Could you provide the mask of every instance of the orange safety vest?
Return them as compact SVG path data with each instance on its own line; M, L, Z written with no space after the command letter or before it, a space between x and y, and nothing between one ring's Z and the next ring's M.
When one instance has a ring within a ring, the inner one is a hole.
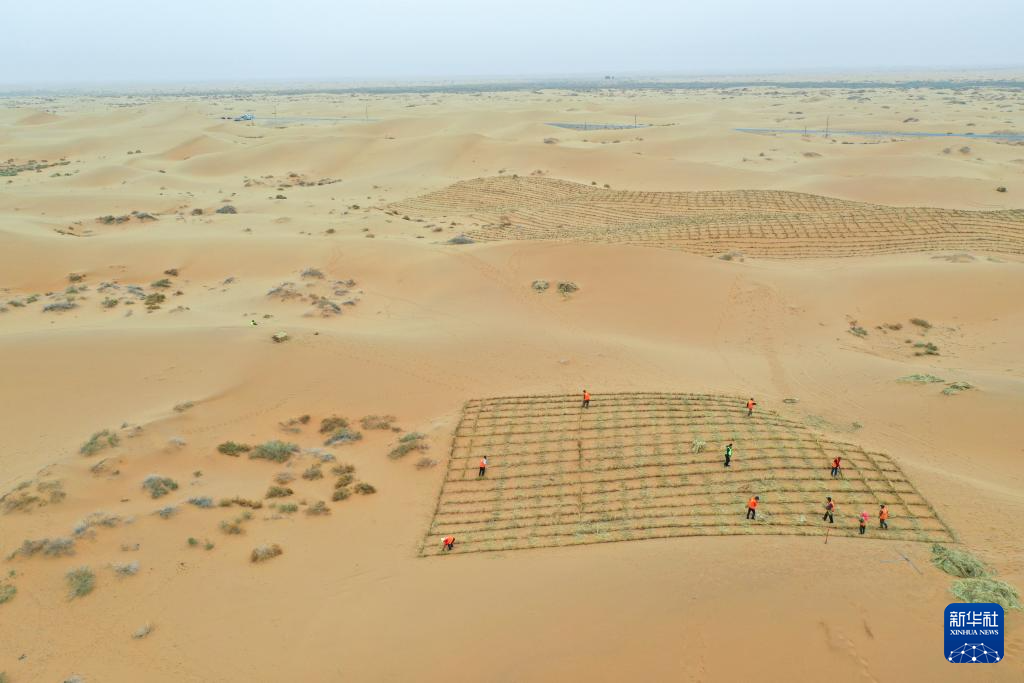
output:
M454 541L455 540L454 536L448 536L443 540L443 544L446 545L451 545Z
M840 458L835 458L832 464L833 468L839 468L840 466Z
M748 410L755 406L757 404L752 400L748 400L746 406Z
M836 506L834 501L828 501L826 504L826 509L830 511L834 511Z
M879 516L880 520L887 520L889 515L887 507L883 507L880 511Z
M480 460L479 467L484 468L486 468L487 464L485 457Z
M758 501L754 498L752 497L748 502L748 508L752 509L756 509L758 505Z
M584 390L583 396L584 400L590 400L591 396L590 396L589 392L585 391Z

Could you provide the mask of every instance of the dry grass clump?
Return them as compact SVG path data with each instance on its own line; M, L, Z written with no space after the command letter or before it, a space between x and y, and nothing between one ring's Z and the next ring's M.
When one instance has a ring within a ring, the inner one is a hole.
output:
M939 355L939 349L934 343L928 342L918 342L913 345L915 349L920 349L915 352L915 356L935 355L935 356Z
M283 554L283 549L277 544L270 545L262 545L254 548L251 554L251 562L260 562L268 560Z
M13 584L7 583L0 583L0 604L3 604L13 600L17 592L17 588Z
M928 321L924 319L918 318L910 318L910 323L921 328L926 330L932 328L932 324Z
M59 537L51 539L49 538L34 540L25 539L19 548L12 552L7 559L12 559L19 555L25 557L31 557L37 554L41 553L45 556L54 557L73 556L75 552L75 543L74 539L65 537Z
M325 501L320 500L307 507L306 514L312 516L329 515L331 512Z
M278 512L291 514L297 512L299 508L298 504L290 503L285 503L283 504L278 504L276 508Z
M175 405L173 409L175 412L182 413L190 409L195 405L193 401L186 401Z
M293 454L299 451L299 446L293 443L276 440L271 440L258 445L249 455L250 459L264 459L279 463L287 462Z
M73 529L73 536L80 537L90 532L93 528L98 527L113 528L119 525L124 521L120 515L103 512L94 512L78 522Z
M932 547L932 563L946 573L960 578L979 578L991 576L991 569L980 560L965 551L935 543Z
M14 489L0 497L0 508L5 514L17 511L26 511L30 509L60 502L64 500L66 496L61 482L56 480L26 481L19 484ZM34 484L35 491L31 490Z
M325 446L330 446L355 442L362 439L362 433L357 431L352 430L347 427L341 427L331 433L324 443Z
M397 418L392 415L369 415L361 418L360 423L361 427L366 430L391 430L394 422Z
M118 446L120 442L120 437L109 429L105 429L95 433L84 443L80 446L80 454L87 456L93 455L107 448L112 448Z
M335 488L339 488L344 487L349 485L353 482L354 478L351 473L344 473L337 477L335 484Z
M336 502L345 500L351 496L351 491L346 487L341 487L335 489L332 494L332 501Z
M275 483L281 485L285 485L294 481L295 475L290 472L284 471L276 474L274 478Z
M426 435L419 432L409 432L401 437L398 444L388 453L388 457L394 459L399 459L414 451L425 451L430 447L425 441Z
M999 604L1005 609L1022 609L1018 591L1008 583L992 578L966 578L954 582L950 589L951 593L961 602L972 603L978 603L982 602Z
M175 515L177 511L177 507L173 505L169 505L159 509L154 513L163 519L168 519L174 515Z
M89 567L85 566L71 570L65 576L69 586L71 598L82 597L92 592L95 586L95 574Z
M153 499L159 498L178 488L178 484L173 479L154 474L146 477L141 486L148 491Z
M422 470L431 468L435 467L438 463L438 461L428 457L421 457L416 463L416 468Z
M212 498L207 496L195 496L188 499L188 503L201 508L213 508L215 504Z
M122 577L133 576L138 573L140 566L138 560L126 563L113 563L111 566L115 573Z
M347 428L349 424L348 420L339 416L332 416L327 418L322 419L319 430L321 434L326 434L334 432L340 429Z
M238 457L240 454L248 452L252 450L249 445L230 441L219 444L217 449L220 453L234 457Z
M354 485L354 492L358 494L368 495L376 493L376 489L371 485L364 482L360 482Z
M269 487L265 496L265 498L277 498L290 496L294 494L294 491L290 488L275 485Z
M284 431L291 433L299 433L302 427L309 423L311 419L311 415L304 415L290 419L284 422L279 422L279 427Z
M312 481L321 479L324 477L321 466L318 464L314 464L305 470L301 475L303 479Z

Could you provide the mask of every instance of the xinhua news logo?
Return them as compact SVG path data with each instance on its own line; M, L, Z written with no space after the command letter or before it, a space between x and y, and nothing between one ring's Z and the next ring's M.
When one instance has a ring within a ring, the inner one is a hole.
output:
M1004 611L1000 605L993 603L951 603L945 609L945 658L952 663L998 663L1004 658Z

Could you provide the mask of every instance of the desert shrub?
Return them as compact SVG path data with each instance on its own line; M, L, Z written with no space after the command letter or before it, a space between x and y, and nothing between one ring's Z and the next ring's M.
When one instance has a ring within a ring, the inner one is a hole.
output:
M353 482L354 478L351 473L346 473L339 476L334 484L335 488L339 488L347 486Z
M558 292L564 295L568 295L573 293L579 290L579 286L575 283L566 281L567 282L558 282L557 287Z
M347 464L337 464L331 468L332 474L340 476L341 475L351 474L355 472L355 467L351 465Z
M293 495L294 491L290 488L279 486L270 486L267 491L265 498L274 498L285 497Z
M954 582L950 589L951 593L961 602L983 602L1000 604L1004 609L1022 609L1019 595L1016 589L1006 582L990 578L965 578Z
M197 538L192 537L187 538L187 544L192 547L198 546L199 542Z
M298 511L299 507L297 504L287 503L289 504L280 504L276 507L278 511L284 513L294 513Z
M156 514L163 519L168 519L174 515L177 511L177 507L173 505L169 505L164 507L157 510L155 514Z
M102 306L105 308L112 308L117 306L119 302L116 298L109 297L102 300Z
M545 280L534 280L531 285L532 289L539 293L546 292L549 288L549 282Z
M182 413L190 409L195 405L193 401L186 401L175 405L173 409L175 412Z
M306 480L318 480L323 478L323 473L320 465L312 465L303 472L302 478Z
M77 304L72 301L59 301L46 304L42 309L43 312L61 312L77 308Z
M340 429L349 427L349 423L347 419L337 416L332 416L327 418L322 419L319 430L321 434L326 434L334 432Z
M242 453L249 452L251 449L250 445L228 441L218 445L217 449L220 453L234 457L238 456Z
M319 447L315 447L313 448L308 448L303 450L303 455L308 455L318 460L322 463L328 462L332 462L335 460L335 456L331 452Z
M392 424L397 418L392 415L368 415L360 419L360 424L363 429L370 430L387 430L392 428Z
M293 443L276 440L271 440L258 445L250 454L250 459L264 459L279 463L287 462L293 454L299 451L299 447Z
M460 234L451 238L447 242L448 244L457 245L464 245L473 244L476 242L472 238L464 234Z
M310 267L311 268L307 268L301 272L301 277L303 278L324 279L324 273L319 269Z
M274 480L276 484L284 485L292 482L295 478L294 474L290 472L284 471L286 472L280 472L274 476Z
M188 502L193 505L202 508L214 508L214 502L212 498L207 496L195 496L189 498Z
M850 333L860 337L866 337L868 334L867 330L860 326L854 325L849 328Z
M910 318L910 323L916 326L920 327L924 329L930 329L932 326L930 322L924 319L918 318Z
M338 502L346 499L351 496L351 491L346 487L344 487L335 489L332 495L332 500Z
M166 301L166 296L161 293L151 293L144 298L143 302L148 309L154 310L160 307L160 305Z
M351 430L347 428L340 428L329 436L324 443L325 446L329 446L355 442L362 439L362 434L359 432Z
M140 566L138 561L133 561L128 563L113 563L111 566L115 573L122 577L133 576L138 573Z
M147 623L142 626L132 633L132 639L142 639L146 637L153 631L153 627L151 623Z
M105 429L93 434L80 448L80 454L87 456L93 455L108 447L111 448L119 445L120 439L117 434L108 429Z
M906 383L940 383L945 381L941 378L930 374L915 374L917 373L909 375L900 378L896 381Z
M73 531L73 535L77 537L83 535L93 528L98 527L113 528L119 525L124 521L120 515L103 512L93 512L75 524Z
M237 214L237 209L233 205L227 204L216 209L216 213L221 214Z
M439 463L437 461L428 457L423 457L417 461L415 466L419 469L426 469L434 467Z
M17 511L26 511L33 508L61 502L66 496L60 481L40 481L36 482L24 481L12 490L0 497L0 508L5 514ZM35 490L31 490L34 482Z
M694 438L691 443L691 452L695 454L700 453L705 449L707 444L706 441L700 439Z
M147 490L154 499L159 498L178 488L178 484L172 479L158 475L150 475L142 482L142 487Z
M399 439L399 443L388 453L388 458L397 459L403 457L413 451L421 451L426 450L429 446L425 442L425 435L418 432L411 432L404 435Z
M163 278L158 280L151 283L150 286L156 288L171 288L172 284L171 280L167 278Z
M268 560L283 554L282 548L277 544L271 545L263 545L253 549L251 556L251 562L260 562Z
M224 520L220 522L219 527L223 533L230 535L239 535L244 533L243 523L251 519L251 513L247 512L233 520Z
M980 578L990 576L992 572L987 565L966 551L944 546L936 543L932 547L932 563L946 573L960 578Z
M230 507L234 505L254 509L260 509L263 505L262 501L257 499L247 499L238 496L229 499L227 498L221 499L218 503L220 507Z
M324 501L317 501L306 509L306 514L314 516L323 515L328 515L331 511Z
M69 586L71 598L82 597L92 592L95 586L95 574L89 567L85 566L71 570L65 576Z
M914 352L916 356L931 355L939 355L938 347L934 343L928 342L918 342L913 345L918 351Z
M376 489L371 485L364 482L359 482L354 487L354 492L358 494L368 495L376 493Z
M44 556L56 557L69 556L75 554L75 544L74 539L65 537L58 537L52 539L48 538L33 540L26 539L21 546L9 555L8 559L12 559L17 556L31 557L41 552Z
M17 592L17 588L13 585L9 583L2 583L0 586L0 604L3 604L13 600Z
M954 395L963 391L975 388L970 383L962 381L956 381L951 383L945 388L942 390L942 394L947 395Z

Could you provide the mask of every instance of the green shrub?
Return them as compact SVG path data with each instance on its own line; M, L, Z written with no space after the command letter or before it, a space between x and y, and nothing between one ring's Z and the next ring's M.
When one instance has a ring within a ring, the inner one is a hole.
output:
M347 428L340 428L331 434L324 443L325 446L329 446L355 442L360 440L363 438L361 433Z
M341 488L347 486L353 482L354 478L352 474L345 473L339 476L335 483L335 488Z
M105 429L93 434L80 448L80 454L87 456L93 455L108 447L112 448L118 446L120 442L120 437L109 429Z
M926 320L919 318L910 318L910 323L916 326L920 327L924 329L930 329L932 326L930 322Z
M344 487L335 489L332 495L332 500L338 502L346 499L351 496L351 491L346 487Z
M82 597L92 592L95 585L95 575L89 567L85 566L71 570L65 575L69 586L71 598Z
M956 381L951 383L945 388L943 389L942 394L947 395L954 395L963 391L969 390L975 388L970 383L961 381Z
M299 451L299 446L293 443L272 440L259 445L251 452L249 457L252 459L264 459L279 463L287 462L293 454Z
M172 286L172 282L168 278L165 278L152 282L150 286L156 288L169 288Z
M303 479L312 481L322 479L324 475L322 471L321 466L318 464L311 466L304 471L302 475Z
M388 453L388 457L392 459L399 459L414 451L426 451L429 447L425 441L426 435L418 432L411 432L404 435L399 439L399 443Z
M299 507L297 504L287 503L289 504L280 504L276 507L278 511L284 513L294 513L298 511Z
M12 600L17 593L17 589L14 585L7 583L2 583L0 586L0 604L6 603Z
M355 485L354 488L355 493L366 495L372 494L376 493L376 488L369 484L364 482L360 482Z
M990 578L964 578L953 583L950 590L953 595L961 602L971 603L980 602L995 603L1000 605L1005 609L1022 609L1018 592L1014 587L1002 581Z
M331 511L324 501L320 500L311 505L306 511L306 514L314 516L323 515L328 515Z
M249 452L251 449L250 445L228 441L218 445L217 449L220 453L231 456L236 457L242 453Z
M283 552L282 548L277 544L271 545L262 545L252 550L251 557L251 561L255 563L265 561L281 555Z
M178 484L172 479L158 475L150 475L142 482L142 487L147 490L154 499L159 498L178 488Z
M909 375L900 378L896 381L906 383L941 383L945 381L941 378L930 374L915 374L917 373Z
M397 418L392 415L369 415L361 418L360 423L361 427L366 430L387 430L392 428L392 424Z
M319 431L323 434L331 433L341 429L347 428L349 424L348 420L342 417L335 416L322 419Z

